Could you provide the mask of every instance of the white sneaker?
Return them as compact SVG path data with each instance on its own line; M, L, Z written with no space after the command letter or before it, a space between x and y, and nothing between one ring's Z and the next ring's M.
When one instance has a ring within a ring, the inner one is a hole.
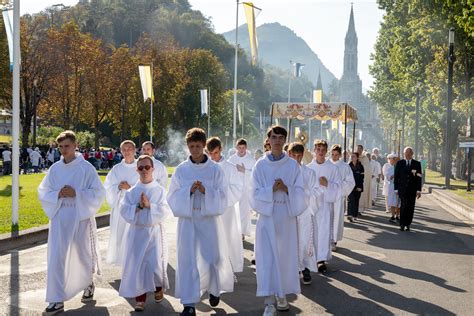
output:
M282 311L290 310L289 309L289 305L286 298L280 298L278 297L276 298L277 302L277 310Z
M275 309L274 305L266 305L263 315L264 316L274 316L276 313L276 309Z

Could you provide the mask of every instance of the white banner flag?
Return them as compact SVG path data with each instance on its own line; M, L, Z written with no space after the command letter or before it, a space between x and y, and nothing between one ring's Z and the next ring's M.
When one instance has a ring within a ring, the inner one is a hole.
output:
M152 78L152 66L149 64L140 64L139 67L139 73L142 89L144 100L145 102L149 99L151 99L153 103L154 101L153 87Z
M201 115L207 115L208 113L208 94L207 89L201 89L200 91L201 109Z
M7 9L2 11L2 14L6 31L9 50L10 70L13 70L13 9Z

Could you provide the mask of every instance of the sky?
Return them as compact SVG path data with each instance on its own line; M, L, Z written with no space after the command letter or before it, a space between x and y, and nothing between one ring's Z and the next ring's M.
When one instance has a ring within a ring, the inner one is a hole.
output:
M262 11L257 18L257 26L266 23L277 22L290 28L299 36L304 39L311 48L319 57L326 66L337 78L341 77L343 69L344 39L348 26L351 4L353 3L356 32L358 36L358 56L359 60L358 69L364 90L369 89L373 82L373 78L369 75L370 54L372 53L384 12L379 10L375 0L253 0L254 5L262 9ZM221 33L231 30L235 28L235 22L236 0L188 0L193 8L200 11L212 21L216 32ZM79 0L21 0L21 14L38 12L51 5L61 3L67 6L76 4ZM239 11L239 25L246 23L241 5Z

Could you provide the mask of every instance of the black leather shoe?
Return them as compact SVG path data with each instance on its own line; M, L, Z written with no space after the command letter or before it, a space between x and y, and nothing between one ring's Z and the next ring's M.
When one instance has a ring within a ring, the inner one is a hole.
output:
M408 226L406 226L406 231L410 231L410 227Z
M327 272L327 267L324 261L322 261L317 263L318 272L323 273Z
M179 315L182 316L196 316L196 312L194 307L190 306L185 306L181 314Z
M400 226L400 230L402 231L406 230L404 228L404 226Z
M211 294L209 294L209 302L211 306L211 307L215 307L219 304L220 300L220 298L218 295L217 297Z

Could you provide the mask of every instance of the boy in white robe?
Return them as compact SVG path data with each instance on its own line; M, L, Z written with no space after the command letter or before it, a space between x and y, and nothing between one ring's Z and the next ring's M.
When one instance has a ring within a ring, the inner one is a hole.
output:
M140 178L138 182L126 192L120 207L120 214L130 225L125 239L126 243L122 275L119 292L120 296L136 299L135 311L144 311L147 292L154 292L155 302L160 303L164 297L164 290L169 289L169 284L166 270L168 261L168 250L166 236L163 223L166 218L171 212L166 202L164 188L153 178L154 170L152 157L144 154L138 158L137 169Z
M313 216L314 210L314 197L316 193L316 176L313 170L302 164L306 150L303 144L296 142L289 144L288 152L289 156L298 162L301 168L303 179L307 205L306 209L302 214L297 217L298 231L298 239L299 263L303 278L302 277L303 284L307 285L311 284L312 280L310 271L316 271L317 269L316 264L315 251L313 243L314 235L314 220Z
M139 177L136 171L136 164L135 155L136 147L134 142L130 140L126 140L121 143L120 149L124 159L119 164L115 165L107 175L104 184L106 191L106 198L111 208L110 221L110 234L107 255L107 263L113 264L119 266L123 264L126 232L129 226L128 224L120 214L120 206L126 191L136 184Z
M303 213L307 206L301 169L297 162L282 151L288 133L282 126L272 126L267 133L271 146L271 151L258 161L254 169L252 176L250 200L250 205L259 215L257 222L255 253L257 263L256 267L257 281L257 296L265 297L265 310L264 315L274 315L276 311L274 305L276 296L278 310L289 310L289 305L286 298L286 294L300 294L297 230L297 216Z
M176 286L175 294L184 306L183 315L195 315L195 306L204 292L208 292L210 305L214 307L218 305L221 293L233 291L234 282L232 267L226 250L227 244L224 238L224 231L221 215L225 212L227 205L224 171L204 154L204 149L206 142L205 132L199 128L193 128L186 133L186 142L191 156L177 167L171 179L167 200L174 216L178 217L177 238L177 253Z
M332 251L335 251L337 246L337 242L342 240L343 235L344 223L344 218L345 206L346 200L348 196L352 191L355 185L355 181L352 170L348 164L341 158L342 150L341 145L336 144L331 147L331 161L338 169L341 185L341 194L334 204L334 215L333 217L331 241L332 245Z
M95 214L99 209L105 196L105 191L95 169L89 162L85 161L81 154L74 152L77 146L75 134L71 131L64 131L56 139L62 156L61 160L53 164L38 188L38 196L44 210L49 219L47 270L46 302L50 303L45 310L45 314L54 314L64 310L64 301L68 300L84 289L82 301L87 302L93 299L94 292L93 275L100 273Z
M327 271L326 262L331 259L331 243L332 219L334 215L334 203L341 197L341 178L339 174L338 169L330 160L325 159L328 148L326 140L316 139L314 145L315 159L307 166L316 172L317 184L317 191L315 213L315 233L314 245L316 249L316 253L317 267L319 272L323 273Z
M256 162L252 156L247 150L247 141L242 138L237 140L236 145L236 153L228 159L232 164L237 165L239 171L243 172L243 189L241 197L239 203L239 210L241 221L242 239L251 235L251 218L252 212L249 203L249 195L248 188L250 183L252 170Z
M158 182L163 188L167 188L168 178L168 173L166 168L162 162L156 159L154 155L155 153L155 147L154 143L150 141L147 141L142 144L142 154L148 155L148 156L152 157L154 165L154 171L153 176L154 180Z
M224 212L221 216L225 231L225 237L227 242L228 252L234 273L243 271L243 244L241 240L241 224L239 214L236 208L236 204L240 199L243 188L242 178L239 174L237 167L228 161L226 161L222 155L222 141L217 137L210 137L206 143L206 151L210 158L220 166L224 172L227 202L226 210Z

